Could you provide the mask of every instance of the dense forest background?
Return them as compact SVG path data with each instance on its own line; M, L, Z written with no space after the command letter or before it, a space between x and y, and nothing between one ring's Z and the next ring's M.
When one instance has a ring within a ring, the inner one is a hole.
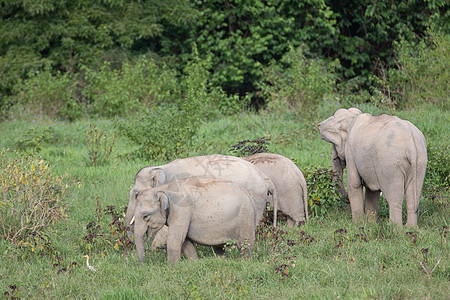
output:
M121 133L141 145L140 152L149 157L171 158L181 151L178 139L189 140L201 122L247 110L289 111L295 113L298 120L310 120L319 116L321 107L355 106L366 103L391 109L407 109L419 104L430 103L449 109L450 55L450 15L448 2L443 0L409 1L336 1L326 0L286 1L204 1L158 0L50 1L2 0L1 4L0 49L0 118L4 120L36 116L69 121L90 118L120 118L118 125Z

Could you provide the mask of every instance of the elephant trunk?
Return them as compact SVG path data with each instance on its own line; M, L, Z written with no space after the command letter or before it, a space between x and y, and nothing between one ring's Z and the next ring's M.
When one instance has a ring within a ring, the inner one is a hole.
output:
M136 226L135 236L134 234L136 248L138 255L138 260L141 264L142 263L145 261L145 256L144 237L144 233L146 232L146 228L141 228L141 230L137 229L137 227Z
M125 218L127 229L127 235L130 241L134 242L133 237L134 227L135 227L134 223L132 224L131 225L131 221L135 214L136 201L136 194L134 190L133 189L130 191L129 202L127 209Z
M336 191L340 194L341 194L341 198L348 198L348 195L344 185L343 178L343 171L345 167L345 161L342 160L338 155L338 154L334 144L332 147L332 170L337 173L338 178L337 179L339 186L340 187L336 187Z

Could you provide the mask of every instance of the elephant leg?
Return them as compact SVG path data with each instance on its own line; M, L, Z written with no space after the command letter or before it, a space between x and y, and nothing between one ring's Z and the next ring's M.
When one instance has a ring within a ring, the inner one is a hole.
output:
M175 263L179 261L181 256L182 245L184 244L186 238L188 225L187 223L183 227L180 223L179 225L171 226L169 228L167 243L167 258L169 263Z
M403 186L395 186L382 190L383 194L387 201L389 206L390 220L394 223L400 225L402 225L402 208L403 204L404 192Z
M288 228L295 228L293 227L299 223L295 221L289 216L287 216L287 222Z
M361 179L356 169L356 167L349 163L347 169L347 173L348 195L351 207L352 215L353 222L357 222L363 218L364 214L363 191L363 187L361 183Z
M414 188L415 182L410 182L406 190L406 194L407 216L407 220L406 225L409 226L414 227L412 226L417 226L418 216L418 204L419 204L421 189L417 195L416 190L416 188Z
M168 226L165 225L156 233L152 243L151 245L151 249L154 250L159 247L162 247L167 244Z
M371 219L376 219L378 211L380 191L372 191L367 188L366 187L365 194L365 212L367 216Z
M186 239L183 244L182 247L182 251L184 255L187 259L194 260L198 260L198 257L195 246L190 240Z

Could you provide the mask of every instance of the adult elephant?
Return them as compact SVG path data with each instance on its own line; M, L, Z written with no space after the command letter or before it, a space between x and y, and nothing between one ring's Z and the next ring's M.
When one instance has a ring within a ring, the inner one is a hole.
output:
M301 221L306 222L308 218L307 187L305 178L299 168L288 158L278 154L268 153L258 153L250 156L243 157L243 159L250 162L259 168L273 183L277 191L278 207L287 217L288 225L291 228L296 225Z
M377 116L362 113L358 108L336 110L335 114L318 125L322 140L332 143L332 162L333 170L342 174L343 167L347 166L347 188L354 222L364 215L363 186L365 187L365 209L367 214L377 214L380 192L382 192L388 203L390 212L390 221L402 225L402 209L404 196L406 193L407 217L407 226L416 226L418 207L427 164L427 155L426 142L422 132L411 123L394 116L383 115Z
M277 199L276 190L271 180L257 167L249 162L233 156L229 156L215 154L211 155L199 156L175 160L165 165L148 167L142 168L136 175L134 184L130 192L129 202L126 214L126 224L131 229L127 232L130 239L134 229L134 225L132 221L135 214L137 196L143 189L161 186L169 182L176 180L195 176L200 177L208 177L216 179L227 180L240 184L249 194L254 202L256 217L256 222L259 222L262 218L267 202L273 202L275 212L277 208ZM274 224L276 224L276 213L274 216Z
M167 223L167 255L169 263L176 263L180 258L181 252L189 259L198 259L197 253L194 244L207 245L220 248L225 243L231 240L235 242L241 253L250 256L253 250L255 239L255 230L256 226L254 204L247 191L237 183L209 178L190 177L173 181L161 186L142 190L137 197L137 206L135 212L135 242L139 260L143 262L145 258L144 243L144 234L149 231L156 235Z

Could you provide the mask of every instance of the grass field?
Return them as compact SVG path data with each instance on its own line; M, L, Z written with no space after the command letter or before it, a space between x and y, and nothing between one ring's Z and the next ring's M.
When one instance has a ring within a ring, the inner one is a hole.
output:
M92 123L109 136L115 129L113 120L97 120L62 123L50 121L16 121L0 123L0 148L14 149L16 140L24 139L29 128L52 128L54 138L37 152L53 167L53 173L64 176L69 188L64 200L67 204L67 217L46 229L46 242L40 242L41 250L14 246L4 240L0 240L0 294L6 299L14 297L41 299L235 299L448 299L450 292L450 249L447 237L449 218L448 190L442 190L438 201L430 197L430 189L425 187L421 198L418 228L400 228L389 223L386 212L381 215L379 222L352 223L349 207L342 203L322 217L313 218L306 224L289 230L283 222L276 231L267 228L259 235L254 255L249 259L240 258L237 250L229 246L226 259L216 258L210 247L198 247L200 261L194 262L183 260L175 265L167 266L165 249L147 253L146 263L138 265L136 249L116 242L120 235L113 236L113 230L109 225L112 219L102 210L111 205L118 210L127 205L129 192L136 173L141 167L161 164L166 162L127 158L127 154L136 147L118 135L109 163L95 167L89 166L85 132ZM269 152L279 153L292 159L302 170L314 167L330 167L330 145L320 139L317 127L318 120L313 122L299 122L294 115L253 114L245 113L209 122L200 127L184 157L213 153L230 154L229 148L241 140L270 136ZM411 121L423 132L428 142L448 150L450 126L450 112L427 106L419 110L387 112ZM86 226L92 221L101 226L101 235L89 243L82 241L88 233ZM89 254L91 263L98 272L88 271L83 254ZM377 114L385 112L370 106L361 106L362 111ZM323 111L320 118L330 115L332 111Z

